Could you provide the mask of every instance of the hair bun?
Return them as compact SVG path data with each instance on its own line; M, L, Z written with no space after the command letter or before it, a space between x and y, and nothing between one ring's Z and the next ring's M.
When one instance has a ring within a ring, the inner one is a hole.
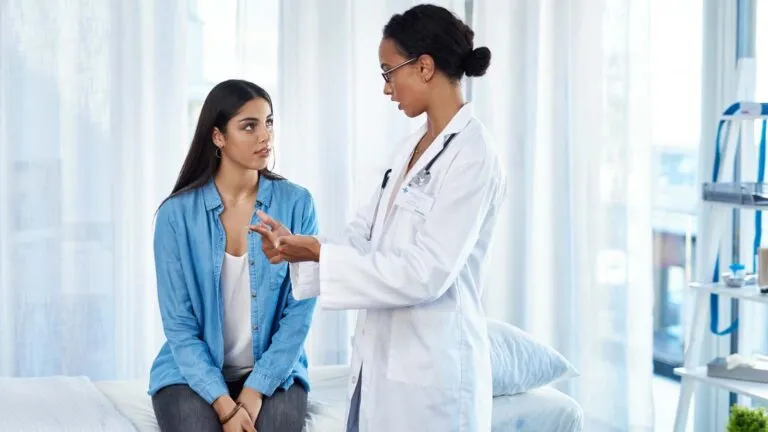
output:
M484 75L490 64L491 58L491 51L486 47L480 47L474 49L463 58L462 67L468 77L478 77Z

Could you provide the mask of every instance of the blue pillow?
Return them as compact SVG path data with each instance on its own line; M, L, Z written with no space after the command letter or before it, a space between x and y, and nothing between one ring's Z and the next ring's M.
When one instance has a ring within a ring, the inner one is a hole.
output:
M578 372L573 365L554 349L534 339L531 335L512 325L488 318L487 322L488 334L490 343L493 391L494 396L514 395L563 380L579 376Z

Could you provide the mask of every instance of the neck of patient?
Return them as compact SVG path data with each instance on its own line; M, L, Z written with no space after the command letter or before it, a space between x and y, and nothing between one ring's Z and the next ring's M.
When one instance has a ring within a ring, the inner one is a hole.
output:
M215 177L215 183L221 195L235 202L239 202L255 195L258 188L259 171L249 169L233 164L224 158Z
M444 92L435 92L427 110L427 135L435 138L448 124L465 103L460 86L457 84L451 86L450 89Z

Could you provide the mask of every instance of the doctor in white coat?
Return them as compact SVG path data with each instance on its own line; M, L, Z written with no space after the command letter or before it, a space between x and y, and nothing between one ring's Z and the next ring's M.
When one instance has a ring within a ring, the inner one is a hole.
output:
M379 54L385 84L384 91L410 118L427 112L427 123L406 139L370 202L359 211L342 238L293 236L283 225L260 212L261 223L251 228L264 236L263 249L273 263L289 261L294 295L298 300L316 296L325 309L360 309L355 334L348 397L347 430L368 432L491 431L492 392L489 347L481 295L481 281L486 271L485 260L505 190L505 177L486 128L472 115L471 106L464 102L459 83L463 76L483 76L491 60L488 48L473 48L473 31L443 7L422 4L392 18L384 29Z

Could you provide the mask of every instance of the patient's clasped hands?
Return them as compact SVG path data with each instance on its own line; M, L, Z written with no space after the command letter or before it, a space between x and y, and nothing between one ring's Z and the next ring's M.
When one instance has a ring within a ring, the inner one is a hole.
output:
M275 220L259 209L257 215L261 221L259 224L249 226L250 230L254 231L260 234L262 238L262 250L272 264L277 264L285 261L290 262L319 261L321 245L317 239L311 236L297 235L292 234L286 227L279 222Z

